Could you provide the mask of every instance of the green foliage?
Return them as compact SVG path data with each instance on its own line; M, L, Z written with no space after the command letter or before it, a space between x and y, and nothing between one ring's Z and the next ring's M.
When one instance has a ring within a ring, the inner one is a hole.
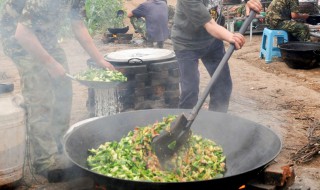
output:
M123 2L123 0L87 0L86 3L85 7L86 13L86 19L85 21L87 26L90 33L91 34L103 33L104 32L109 28L120 28L125 27L124 24L124 18L126 17L126 12L124 11L125 13L122 17L117 17L117 11L120 10L124 10ZM63 37L70 37L72 33L68 21L66 21L66 22L63 26L60 31L60 36ZM8 0L0 0L0 14L1 14L3 7L4 3Z
M123 4L123 0L87 0L85 10L86 8L86 23L90 33L92 34L105 32L108 28L119 28L124 27L124 22L123 24L124 19L126 16L126 11L125 14L121 17L117 17L117 11L120 10L124 10Z
M3 6L6 1L7 0L0 0L0 17L3 9Z

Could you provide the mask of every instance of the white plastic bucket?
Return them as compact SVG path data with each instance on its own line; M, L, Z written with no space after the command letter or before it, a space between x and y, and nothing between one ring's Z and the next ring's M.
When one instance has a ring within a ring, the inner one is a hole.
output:
M13 84L0 84L0 186L12 183L17 181L21 179L23 175L23 168L26 137L25 116L25 112L15 101L17 97L12 94L13 88Z

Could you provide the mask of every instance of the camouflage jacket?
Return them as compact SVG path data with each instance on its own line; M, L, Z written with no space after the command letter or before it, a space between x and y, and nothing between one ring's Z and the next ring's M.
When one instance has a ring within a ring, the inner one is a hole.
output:
M21 46L17 43L14 37L15 32L18 22L29 28L36 36L39 40L43 47L48 50L55 48L58 44L58 35L62 25L67 18L74 19L83 19L85 11L84 13L85 0L8 0L4 6L4 9L0 19L1 28L0 29L1 38L3 43L4 53L11 57L13 53L25 54L25 53Z
M267 24L268 24L274 27L277 26L278 23L285 20L291 20L291 12L299 12L299 1L297 0L273 0L270 4L267 11L266 20Z

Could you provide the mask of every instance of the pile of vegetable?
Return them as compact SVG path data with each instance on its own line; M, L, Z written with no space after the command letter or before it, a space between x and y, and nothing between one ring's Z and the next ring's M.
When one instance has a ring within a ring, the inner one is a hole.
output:
M171 169L169 170L163 170L160 165L158 158L152 150L151 143L153 138L163 130L170 130L170 123L177 117L173 115L169 115L168 117L163 118L163 121L154 123L155 124L142 127L137 127L126 136L119 141L107 142L101 145L96 149L89 149L90 154L87 159L88 166L93 171L107 176L131 180L159 182L180 182L200 180L205 180L224 177L222 176L225 171L225 157L223 154L223 149L212 141L193 134L189 140L177 153L170 161Z
M114 71L106 69L91 68L87 70L79 73L76 75L74 77L79 80L91 81L110 82L120 81L121 82L127 81L127 77L122 74L122 73L118 71Z

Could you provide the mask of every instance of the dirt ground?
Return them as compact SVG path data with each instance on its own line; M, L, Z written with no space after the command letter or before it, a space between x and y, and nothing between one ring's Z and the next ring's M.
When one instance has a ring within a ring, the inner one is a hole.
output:
M310 70L297 70L289 68L280 58L276 58L272 63L266 64L264 60L259 58L260 45L261 41L261 34L255 34L250 42L249 36L246 36L246 44L242 49L234 52L229 61L233 82L233 91L230 104L229 113L244 118L254 121L272 129L279 135L283 143L282 149L275 161L286 163L293 163L290 156L308 143L308 128L318 123L319 129L320 115L320 67ZM296 175L296 182L309 187L313 190L320 190L320 156L316 154L311 161L303 164L294 164L294 168ZM86 61L89 57L74 39L65 39L61 44L66 51L69 61L72 75L82 70L86 69ZM85 119L89 117L86 107L87 91L86 87L73 82L73 103L72 116L70 125ZM17 71L12 62L3 54L2 47L0 47L0 73L4 73L8 78L4 81L9 81L15 83L15 93L20 94L19 76ZM95 42L103 54L112 52L123 49L138 48L142 48L142 45L126 44L105 44L101 41L101 37L97 36ZM205 71L203 66L200 63L201 81L201 90L205 87L210 78ZM126 9L131 9L142 1L128 1L126 5ZM172 49L171 40L165 41L165 48ZM175 2L169 0L169 4Z

